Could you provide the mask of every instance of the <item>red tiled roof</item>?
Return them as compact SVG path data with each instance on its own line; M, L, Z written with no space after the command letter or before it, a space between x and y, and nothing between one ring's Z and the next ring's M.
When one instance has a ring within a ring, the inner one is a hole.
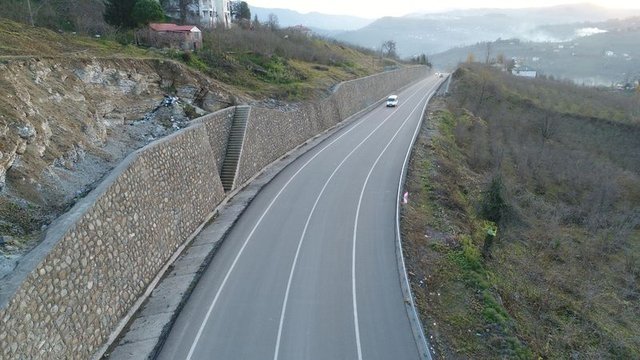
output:
M189 32L193 30L194 28L199 31L199 30L196 26L192 25L179 25L168 23L152 23L148 25L152 29L156 31L180 32Z

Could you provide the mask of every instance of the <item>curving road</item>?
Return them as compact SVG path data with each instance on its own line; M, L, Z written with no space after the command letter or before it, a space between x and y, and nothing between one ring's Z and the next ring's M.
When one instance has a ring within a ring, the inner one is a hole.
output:
M180 314L160 354L159 359L419 359L420 355L410 324L402 294L396 254L395 216L397 189L403 162L419 122L428 96L435 91L441 80L431 76L400 92L398 108L379 107L339 131L288 166L262 189L240 218L217 253Z

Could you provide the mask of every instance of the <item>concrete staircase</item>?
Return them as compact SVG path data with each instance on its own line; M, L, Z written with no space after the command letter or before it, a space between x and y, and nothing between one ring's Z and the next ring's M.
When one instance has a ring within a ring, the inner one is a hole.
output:
M222 166L220 174L223 187L226 192L230 191L233 189L238 167L240 157L242 150L248 117L250 112L250 106L236 106L235 112L229 137L225 157Z

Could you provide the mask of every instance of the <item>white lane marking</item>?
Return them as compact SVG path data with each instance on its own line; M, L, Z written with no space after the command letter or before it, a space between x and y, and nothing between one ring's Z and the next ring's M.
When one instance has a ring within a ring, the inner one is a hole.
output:
M279 324L275 350L273 359L276 360L278 359L285 314L289 296L292 280L297 264L301 247L306 235L307 230L316 208L329 183L342 166L355 152L361 146L381 127L393 116L400 107L398 107L388 116L365 138L339 163L325 182L314 203L305 223L296 251L290 272L283 302ZM361 359L361 355L359 337L357 337L359 359ZM408 99L413 98L419 91L419 89L407 98Z
M412 149L416 141L423 119L420 119L414 131L413 139L408 148L405 157L399 180L396 199L396 231L397 247L400 259L402 283L404 281L404 287L408 292L411 310L413 317L417 323L412 326L414 329L414 336L416 336L415 327L419 327L416 342L420 353L420 342L427 354L420 354L428 360L432 360L431 354L427 340L424 334L424 328L417 313L417 312L408 278L403 252L400 230L400 210L399 201L402 191L403 181L406 175L407 166ZM423 108L422 112L423 116L431 99L431 98L435 93L434 90L429 96ZM437 84L442 84L438 82Z
M188 354L185 360L190 360L193 354L207 322L210 316L231 273L234 269L247 244L266 215L281 194L303 169L326 149L363 123L364 118L328 144L312 157L298 170L294 174L285 184L271 201L258 220L247 237L226 274L200 326L196 336L191 346Z
M231 265L218 289L214 298L201 324L188 353L186 360L191 360L192 357L200 338L224 287L249 241L268 212L279 197L293 180L304 168L329 147L365 122L371 113L369 113L361 119L354 125L342 134L325 146L312 157L298 170L291 177L284 185L272 200L262 214L247 237ZM411 87L417 87L417 84Z
M357 306L356 283L356 256L357 236L359 215L366 187L373 172L379 161L400 132L419 107L421 102L428 97L427 93L414 108L407 118L404 121L380 153L371 167L365 179L359 198L354 222L353 235L352 258L352 294L354 314L354 324L356 331L356 336L358 344L358 359L362 360L362 354L360 344L359 323Z

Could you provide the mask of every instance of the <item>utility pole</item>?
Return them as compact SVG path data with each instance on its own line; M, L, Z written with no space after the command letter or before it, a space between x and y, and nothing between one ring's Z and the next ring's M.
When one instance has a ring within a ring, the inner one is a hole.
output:
M486 60L485 63L488 64L489 64L491 52L491 43L489 42L487 42Z

